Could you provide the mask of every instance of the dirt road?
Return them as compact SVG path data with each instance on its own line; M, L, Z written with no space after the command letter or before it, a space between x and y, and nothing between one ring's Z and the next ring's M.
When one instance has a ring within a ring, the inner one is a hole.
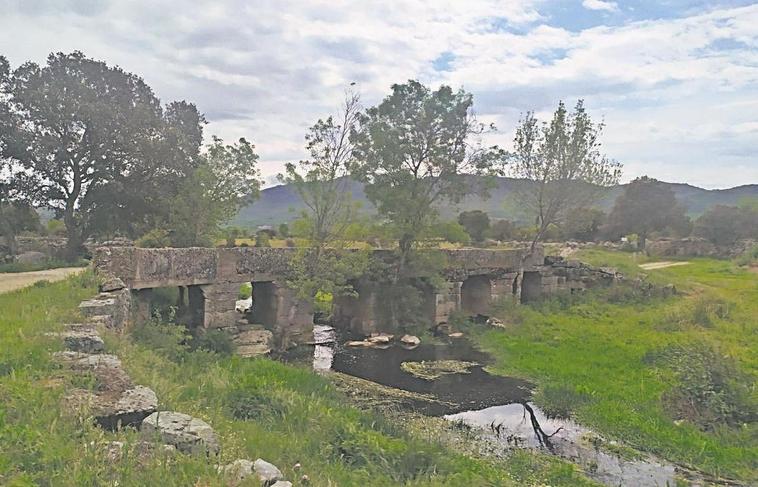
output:
M52 282L62 280L71 275L83 271L86 267L70 267L68 268L61 268L38 271L15 273L0 273L0 293L8 292L31 285L38 281L47 280Z

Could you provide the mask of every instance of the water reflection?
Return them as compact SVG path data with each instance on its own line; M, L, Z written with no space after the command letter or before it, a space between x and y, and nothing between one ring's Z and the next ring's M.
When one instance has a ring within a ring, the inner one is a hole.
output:
M582 466L589 476L607 485L620 486L662 487L675 485L675 469L673 465L660 463L653 460L624 458L593 445L592 438L597 438L590 430L568 420L551 420L535 406L531 405L536 419L546 434L553 435L550 439L552 453ZM481 429L507 445L532 448L544 448L534 430L528 413L521 404L509 404L474 410L444 416L447 420L458 421Z

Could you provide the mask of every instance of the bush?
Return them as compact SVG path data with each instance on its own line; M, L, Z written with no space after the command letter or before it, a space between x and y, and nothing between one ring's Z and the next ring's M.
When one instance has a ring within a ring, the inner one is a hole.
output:
M232 355L235 351L236 347L230 335L222 330L209 330L203 333L199 333L194 336L189 344L190 350L203 350L216 353L220 355Z
M252 283L245 283L241 285L238 296L238 299L242 300L244 299L248 299L252 297L252 292L253 290Z
M267 232L261 231L256 234L255 243L255 247L271 247L269 234Z
M160 316L157 315L144 324L138 325L134 328L131 334L133 340L151 349L173 361L181 361L184 357L189 348L187 343L191 337L184 326L171 323L163 322Z
M162 248L171 246L171 239L167 230L160 228L156 228L151 230L135 241L135 245L138 247L149 248Z
M758 245L753 245L753 246L734 259L736 264L742 266L748 266L755 265L758 261Z
M656 351L647 353L643 360L647 363L672 370L677 381L672 388L664 394L663 399L667 409L678 419L685 419L708 431L714 430L720 425L737 426L741 424L758 420L758 404L750 397L752 379L739 369L733 359L719 352L711 345L704 343L696 343L685 345L671 345Z

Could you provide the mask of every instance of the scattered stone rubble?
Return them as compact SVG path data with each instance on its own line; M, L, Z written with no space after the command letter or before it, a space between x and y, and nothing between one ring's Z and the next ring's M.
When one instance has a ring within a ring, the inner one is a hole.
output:
M120 279L113 278L102 281L98 298L83 301L78 308L87 320L83 323L65 324L63 332L47 334L62 339L65 350L53 354L53 359L62 366L94 381L92 389L72 388L63 397L63 409L70 413L88 412L100 427L111 431L133 426L140 430L143 439L130 446L129 454L145 460L157 453L172 454L176 452L214 457L220 453L220 442L213 428L202 420L176 411L158 411L158 400L155 392L146 386L135 385L117 356L105 353L105 343L99 335L99 329L105 327L121 332L126 327L130 302L128 290ZM217 469L235 485L255 473L262 486L271 487L291 487L292 483L285 480L281 471L274 465L261 459L254 461L240 459ZM247 328L240 326L236 331L236 340L243 346L259 349L271 346L271 332L253 327ZM107 458L115 463L126 455L127 446L121 441L110 441L104 445Z

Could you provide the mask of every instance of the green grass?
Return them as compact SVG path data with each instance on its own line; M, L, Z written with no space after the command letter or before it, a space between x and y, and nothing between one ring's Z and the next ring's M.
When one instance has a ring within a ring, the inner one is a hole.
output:
M163 409L178 410L207 420L220 435L222 447L221 464L240 458L263 458L276 464L298 486L300 475L308 474L311 486L390 486L401 485L428 486L591 485L571 465L545 456L523 451L513 453L504 460L478 458L452 450L428 429L417 431L397 417L354 407L328 380L307 370L266 359L251 360L174 347L168 342L155 349L155 338L105 335L108 350L118 354L135 382L154 388ZM50 353L60 348L58 341L43 335L75 317L77 302L96 293L93 276L88 272L63 282L37 286L0 296L0 420L0 484L17 486L142 485L225 485L214 469L217 461L180 455L171 460L162 455L141 461L133 456L117 462L108 460L102 445L109 440L125 441L128 445L137 441L137 431L110 433L94 428L87 419L65 416L58 406L63 392L73 384L86 385L52 362ZM296 462L303 464L300 471L292 469Z
M710 474L754 481L758 479L758 390L758 276L727 261L696 259L687 265L643 272L636 266L645 259L625 253L595 250L582 252L576 257L592 264L616 266L628 275L647 274L650 282L674 284L683 294L672 298L607 302L607 296L620 296L618 291L601 292L561 303L557 300L516 310L504 306L501 316L512 324L509 329L476 330L476 337L481 346L496 357L493 372L531 379L538 384L536 402L547 410L564 415L569 414L599 432L633 447L656 454L671 461L692 466ZM666 398L677 396L675 392L699 388L709 380L710 367L706 364L702 377L690 378L695 365L687 360L678 363L679 369L663 366L648 359L650 355L669 350L700 350L716 350L715 359L728 365L735 375L724 379L734 381L724 390L705 392L726 397L725 401L736 400L728 394L733 390L747 391L741 398L741 412L754 414L749 424L711 424L705 429L691 421L676 422Z
M83 267L88 265L89 261L82 259L74 261L69 261L57 259L50 259L42 262L30 263L20 263L16 262L4 264L0 264L0 273L17 273L69 267Z

